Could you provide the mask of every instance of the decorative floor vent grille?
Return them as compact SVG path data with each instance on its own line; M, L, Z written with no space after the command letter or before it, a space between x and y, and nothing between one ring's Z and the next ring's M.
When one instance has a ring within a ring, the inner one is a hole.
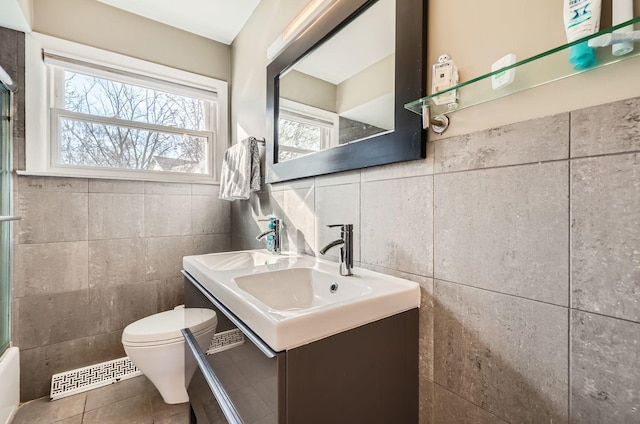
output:
M50 400L55 400L114 383L118 381L138 376L142 374L135 366L128 357L122 358L93 365L53 375L52 378Z
M210 355L231 349L244 343L244 336L240 329L235 329L218 333L215 334L211 343L205 354Z

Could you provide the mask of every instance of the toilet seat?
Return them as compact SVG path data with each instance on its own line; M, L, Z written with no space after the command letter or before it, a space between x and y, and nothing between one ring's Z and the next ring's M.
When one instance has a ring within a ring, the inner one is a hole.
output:
M217 326L217 318L214 310L203 308L181 308L155 314L136 321L128 325L124 330L122 336L122 341L123 345L135 346L139 347L148 346L156 346L160 344L167 344L185 341L184 340L181 330L188 327L195 336L207 331L212 327Z

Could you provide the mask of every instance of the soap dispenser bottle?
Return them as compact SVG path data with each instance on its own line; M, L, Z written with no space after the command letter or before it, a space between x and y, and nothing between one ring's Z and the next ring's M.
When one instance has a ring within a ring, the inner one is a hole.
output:
M281 240L282 222L279 218L272 217L268 219L261 219L258 221L269 221L268 229L256 237L257 240L265 239L266 245L267 250L272 253L279 255L281 252Z
M276 248L275 243L275 235L276 234L272 233L266 237L266 247L269 252L275 252ZM271 230L275 230L276 222L276 218L271 217L269 222L268 229Z

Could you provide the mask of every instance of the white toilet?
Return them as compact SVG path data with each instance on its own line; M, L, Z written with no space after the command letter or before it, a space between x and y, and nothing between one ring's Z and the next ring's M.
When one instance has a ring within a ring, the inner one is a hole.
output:
M166 403L171 404L187 402L189 400L186 387L193 376L196 366L194 361L190 361L190 365L185 369L185 341L180 329L186 328L190 329L201 349L206 351L214 335L217 324L216 314L213 310L201 308L188 308L180 307L173 310L152 315L129 324L123 331L122 342L125 352L134 364L156 387Z

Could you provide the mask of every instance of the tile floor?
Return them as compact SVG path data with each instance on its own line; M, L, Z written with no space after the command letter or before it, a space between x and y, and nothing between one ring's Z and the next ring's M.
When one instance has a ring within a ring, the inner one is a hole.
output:
M189 424L189 408L188 403L173 405L165 404L157 390L144 376L140 376L126 380L107 386L51 402L48 397L35 400L21 406L11 424L164 424Z

